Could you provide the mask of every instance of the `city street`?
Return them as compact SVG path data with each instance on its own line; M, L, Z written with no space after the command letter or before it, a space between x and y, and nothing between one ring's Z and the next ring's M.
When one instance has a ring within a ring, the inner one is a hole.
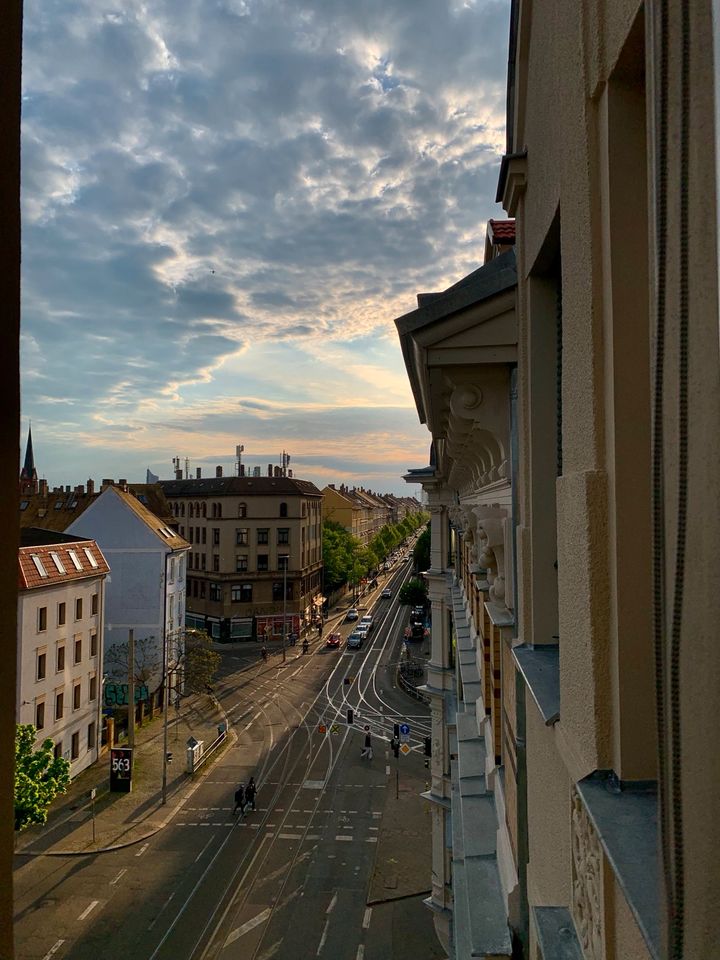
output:
M19 858L15 875L17 956L23 960L70 957L94 960L100 954L156 960L168 958L349 958L395 957L428 960L444 956L433 932L432 917L422 903L430 888L430 816L418 795L424 786L423 739L429 732L429 711L394 686L407 608L385 599L373 605L376 626L361 651L328 650L320 639L305 656L298 646L288 648L285 663L278 650L262 663L256 645L237 644L225 650L217 693L238 737L204 776L164 829L145 842L109 852L75 856ZM256 812L233 816L233 789L253 774L259 786ZM396 762L387 749L395 722L408 723L410 754ZM378 893L372 875L380 856L397 872ZM360 757L367 724L375 748L372 761ZM388 804L404 804L406 816L385 817ZM347 725L347 708L354 710L354 724Z

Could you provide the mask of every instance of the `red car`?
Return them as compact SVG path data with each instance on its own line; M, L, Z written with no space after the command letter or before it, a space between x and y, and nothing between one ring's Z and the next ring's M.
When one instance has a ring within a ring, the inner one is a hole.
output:
M333 649L339 649L341 644L342 639L340 633L330 633L326 639L326 647Z

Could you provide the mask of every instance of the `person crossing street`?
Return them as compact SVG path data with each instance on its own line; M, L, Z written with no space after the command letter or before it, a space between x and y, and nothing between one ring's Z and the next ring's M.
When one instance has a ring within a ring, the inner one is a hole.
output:
M245 789L245 800L247 805L251 807L252 811L256 811L256 794L257 788L253 777L251 777Z
M365 734L364 746L361 752L361 758L366 758L369 760L373 759L372 741L369 726L364 726Z
M233 815L236 815L240 810L240 817L244 816L245 811L246 797L244 785L240 783L234 794L235 806L233 810Z

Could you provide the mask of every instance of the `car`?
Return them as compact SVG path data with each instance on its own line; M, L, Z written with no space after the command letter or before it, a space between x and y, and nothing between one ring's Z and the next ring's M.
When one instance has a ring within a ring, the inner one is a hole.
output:
M345 617L346 621L355 621L359 619L359 611L355 608L350 608L347 612Z
M347 640L347 645L348 649L359 649L362 647L365 637L364 632L356 630L350 634Z
M381 599L391 599L393 595L391 589L389 588L384 588L381 593Z
M325 644L327 648L333 649L337 649L340 647L342 638L340 633L333 632L327 636Z
M361 626L365 625L368 633L373 629L374 623L373 617L370 615L364 615L357 626Z

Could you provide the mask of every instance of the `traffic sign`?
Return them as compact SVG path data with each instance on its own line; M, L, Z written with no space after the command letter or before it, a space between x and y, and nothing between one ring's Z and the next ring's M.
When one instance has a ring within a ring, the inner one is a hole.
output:
M410 735L410 728L409 724L405 723L401 723L399 726L400 739L404 742L408 742Z
M321 734L325 734L327 729L325 724L321 722L318 726L318 732Z
M406 743L402 743L400 747L401 752L405 755L407 755L411 750L410 746Z
M331 727L331 733L337 735L339 732L339 727L337 723L333 723Z

